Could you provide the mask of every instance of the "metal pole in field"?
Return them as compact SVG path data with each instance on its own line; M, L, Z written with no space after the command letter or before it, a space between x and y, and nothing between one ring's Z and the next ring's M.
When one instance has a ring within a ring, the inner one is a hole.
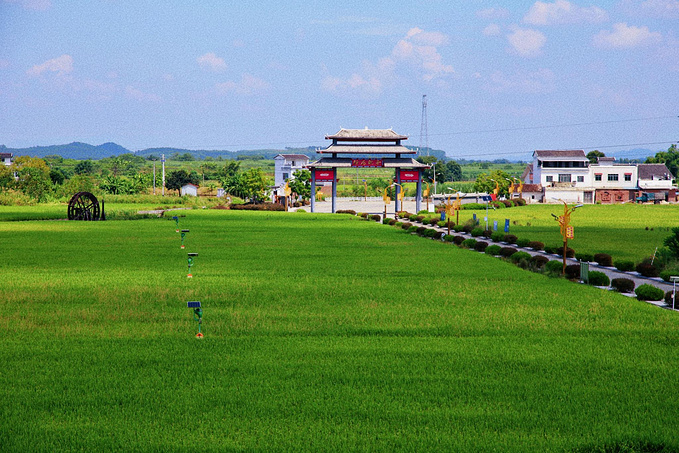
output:
M162 171L162 194L164 197L165 193L165 155L163 154L161 155Z
M678 279L679 281L679 276L671 276L670 279L672 280L673 284L672 304L672 309L675 310L675 306L676 290L676 283Z
M156 164L154 160L153 167L153 194L156 195Z

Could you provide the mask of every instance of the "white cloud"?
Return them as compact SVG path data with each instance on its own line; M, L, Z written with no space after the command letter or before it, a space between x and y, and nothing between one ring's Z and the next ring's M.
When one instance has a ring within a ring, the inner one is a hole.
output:
M125 94L128 98L133 99L138 101L149 102L160 102L161 98L156 95L151 93L147 93L139 89L129 85L125 89Z
M543 68L533 72L518 72L509 76L501 71L497 71L490 75L488 83L486 87L489 91L498 92L517 92L531 94L549 93L553 91L555 87L555 74L549 69Z
M488 26L483 29L482 33L486 36L498 36L501 34L501 30L499 26L496 24L489 24Z
M546 37L542 32L535 30L518 28L517 26L507 37L512 49L517 52L520 56L527 57L534 57L540 55L542 51L542 48L546 42Z
M73 71L73 58L69 55L65 54L50 60L48 60L41 64L33 66L32 68L27 71L27 74L33 76L38 76L45 72L53 72L60 76L65 75Z
M476 15L481 18L486 19L494 20L498 19L502 19L509 18L510 14L508 10L504 8L488 8L483 10L477 11Z
M637 11L647 15L666 19L679 18L679 0L647 0L642 2Z
M2 0L6 3L17 3L21 5L24 9L36 11L45 11L51 7L51 0Z
M596 46L603 48L627 48L658 43L662 40L662 35L656 32L652 32L645 26L641 27L629 26L625 23L617 23L613 25L613 31L603 30L593 37L593 41Z
M252 95L264 92L269 89L270 84L264 80L247 73L243 73L239 82L230 81L219 83L215 85L217 92L221 94L235 93L241 95Z
M608 15L606 11L596 6L586 7L580 7L571 3L566 0L557 0L553 3L548 3L537 1L530 9L523 19L523 22L534 25L547 25L558 24L579 23L583 22L588 23L599 23L608 20Z
M203 55L199 56L196 60L202 69L203 69L215 72L220 72L226 70L227 66L224 60L216 55L215 53L210 52Z

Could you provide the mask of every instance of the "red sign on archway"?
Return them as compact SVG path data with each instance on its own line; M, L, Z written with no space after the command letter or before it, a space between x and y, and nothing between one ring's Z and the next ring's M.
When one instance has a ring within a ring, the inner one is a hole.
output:
M400 180L403 182L410 182L415 181L415 182L419 180L419 171L405 170L400 170Z
M321 169L314 169L314 176L316 181L334 181L334 172L333 170Z

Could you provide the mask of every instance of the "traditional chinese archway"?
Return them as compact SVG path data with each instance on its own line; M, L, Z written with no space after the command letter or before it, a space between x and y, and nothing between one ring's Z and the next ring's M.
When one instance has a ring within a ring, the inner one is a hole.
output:
M311 212L315 212L316 181L327 181L332 182L332 212L336 213L337 173L337 168L393 168L395 172L394 178L399 185L396 186L395 209L397 213L400 209L399 194L402 182L417 182L416 205L416 211L420 210L422 198L422 170L430 166L419 162L411 157L403 157L403 155L411 155L417 152L401 145L401 141L405 140L409 137L395 133L392 129L342 129L334 135L324 137L333 143L326 148L317 152L325 156L307 166L311 171Z

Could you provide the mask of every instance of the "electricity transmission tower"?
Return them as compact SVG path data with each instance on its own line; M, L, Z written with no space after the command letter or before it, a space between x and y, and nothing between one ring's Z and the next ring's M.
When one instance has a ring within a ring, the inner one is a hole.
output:
M420 140L419 149L420 147L420 154L424 148L429 156L428 137L427 114L427 103L426 94L422 96L422 112L421 121Z

